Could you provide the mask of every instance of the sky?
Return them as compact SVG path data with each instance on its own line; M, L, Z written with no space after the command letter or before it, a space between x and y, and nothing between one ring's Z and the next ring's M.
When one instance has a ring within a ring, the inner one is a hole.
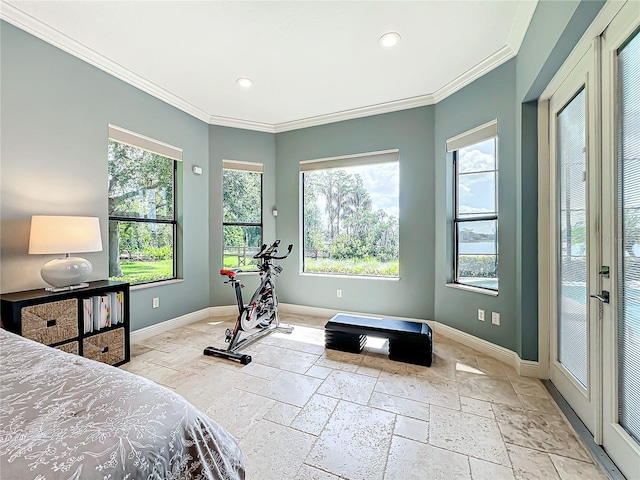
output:
M468 216L472 214L490 214L496 212L496 173L492 171L496 169L495 146L495 140L491 139L459 150L458 168L459 176L458 201L459 213Z
M382 209L388 214L399 218L399 162L343 168L350 174L359 174L363 181L365 189L369 192L373 206L372 210L375 211Z

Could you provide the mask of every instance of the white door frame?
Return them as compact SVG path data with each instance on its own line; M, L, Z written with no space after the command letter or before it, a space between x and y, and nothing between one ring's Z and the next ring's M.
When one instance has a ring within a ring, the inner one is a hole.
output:
M616 51L620 44L633 33L640 23L640 2L610 0L603 8L574 50L540 97L538 105L538 190L539 322L539 372L541 378L550 378L551 332L550 320L556 313L556 291L551 289L548 281L554 271L555 253L549 242L556 235L550 223L550 215L555 205L551 202L552 188L556 181L551 170L549 126L550 99L571 72L595 39L611 26L602 39L597 62L601 60L601 65L596 64L602 83L602 93L598 100L601 122L600 151L602 160L601 171L603 189L601 193L603 209L602 224L597 226L601 234L602 263L610 267L610 279L600 279L601 288L610 292L612 303L604 306L599 348L603 375L599 379L600 415L594 437L595 442L602 445L624 474L633 475L640 467L640 447L617 422L617 320L617 256L617 243L611 239L617 236L616 189L617 161L615 135L615 87ZM624 8L622 15L615 16Z
M577 63L591 47L593 39L601 35L613 19L626 3L626 0L609 0L604 6L574 48L563 65L555 75L539 98L538 105L538 299L538 347L539 377L545 379L550 378L550 315L555 313L555 306L550 305L550 299L556 292L550 292L548 282L550 267L555 260L551 255L548 244L550 236L549 225L549 191L550 187L549 124L548 120L549 110L549 100L558 87L567 77Z
M602 82L603 86L602 109L602 141L603 163L602 175L603 191L603 209L610 214L603 217L602 231L605 238L603 244L603 259L610 268L610 279L602 279L613 300L610 306L604 309L603 326L603 370L616 373L603 378L603 446L613 460L623 473L640 471L640 447L618 423L618 362L617 345L618 293L617 288L619 241L614 240L618 237L617 192L617 124L616 97L617 50L635 31L640 25L640 2L630 2L621 13L612 22L604 33L602 45Z
M600 244L598 226L600 214L600 155L599 128L596 120L599 116L599 76L598 71L599 39L596 38L580 60L550 98L548 119L550 156L549 169L549 236L547 240L550 258L548 282L550 315L549 319L550 347L549 372L553 383L597 440L601 436L601 394L601 335L598 301L589 299L588 294L600 292L600 280L598 274L600 263ZM558 239L560 220L558 216L559 192L557 187L560 183L558 167L560 159L556 155L557 135L557 116L574 98L580 91L584 91L585 111L585 170L587 175L585 179L587 251L585 256L587 265L586 306L587 318L586 387L558 360L558 329L560 320L557 294L559 290L558 265L560 250Z

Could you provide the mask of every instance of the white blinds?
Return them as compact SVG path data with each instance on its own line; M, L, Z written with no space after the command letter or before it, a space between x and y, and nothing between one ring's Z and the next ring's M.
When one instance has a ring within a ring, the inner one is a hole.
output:
M300 161L300 171L304 172L334 168L342 168L354 166L387 163L398 161L399 149L388 150L349 155L304 161Z
M263 164L259 163L242 161L233 160L229 160L223 159L223 169L231 170L246 171L252 172L263 173L264 169Z
M171 145L133 132L114 125L109 124L109 138L115 141L139 148L179 161L183 161L183 150L177 147Z
M620 51L618 57L618 120L617 125L618 145L618 219L620 244L618 254L619 273L618 284L618 378L619 424L640 443L640 263L640 244L639 229L637 220L640 212L640 118L638 106L640 102L640 32L636 34Z
M447 152L452 152L478 143L496 137L498 133L497 119L495 119L466 132L460 134L447 140L446 144L447 148Z

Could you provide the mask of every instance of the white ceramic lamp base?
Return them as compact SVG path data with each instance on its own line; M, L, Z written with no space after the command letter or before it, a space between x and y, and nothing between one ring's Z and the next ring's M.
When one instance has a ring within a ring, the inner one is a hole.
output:
M44 280L54 287L45 289L48 291L56 291L71 290L89 286L84 282L92 272L92 263L83 258L67 256L68 257L55 259L48 262L41 268L41 275Z

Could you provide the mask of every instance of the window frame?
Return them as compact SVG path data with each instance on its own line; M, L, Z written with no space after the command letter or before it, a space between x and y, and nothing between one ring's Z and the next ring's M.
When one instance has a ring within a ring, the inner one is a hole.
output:
M128 282L133 286L149 285L178 279L178 210L178 205L177 201L178 193L178 162L182 160L182 149L113 125L109 124L109 130L108 141L113 141L121 144L125 144L166 158L172 160L173 190L172 209L173 215L173 219L154 219L116 215L108 215L108 222L114 221L121 222L171 225L173 241L172 244L172 274L171 278L164 278L156 280L134 283Z
M256 162L248 162L232 160L223 160L222 173L222 182L223 188L221 188L222 198L222 231L223 235L222 240L222 265L224 268L224 251L225 247L224 240L224 228L227 226L252 227L260 227L260 245L264 244L264 164ZM242 171L260 174L260 223L252 222L224 222L224 174L225 170Z
M302 246L300 256L300 274L307 275L344 278L345 277L361 278L396 281L400 279L399 253L398 257L398 275L383 275L325 272L319 272L305 271L306 259L305 254L306 250L305 237L305 180L304 175L316 171L323 171L360 166L370 166L391 163L396 163L400 169L399 154L399 149L391 149L378 151L301 161L299 165L300 207L300 242ZM398 228L398 251L400 247L400 237ZM398 227L400 220L398 215Z
M447 140L447 151L452 154L453 176L453 208L451 220L452 224L452 282L453 286L470 289L484 293L495 295L499 292L499 224L499 164L497 120L494 120ZM496 221L496 250L495 257L497 262L496 277L498 285L494 288L467 283L460 281L459 262L459 228L461 224L471 224L482 221ZM473 174L480 174L483 173L494 173L494 193L495 213L488 215L478 215L466 217L461 217L459 211L459 195L460 175ZM493 140L494 146L494 169L463 173L459 173L459 154L460 150L486 141Z

